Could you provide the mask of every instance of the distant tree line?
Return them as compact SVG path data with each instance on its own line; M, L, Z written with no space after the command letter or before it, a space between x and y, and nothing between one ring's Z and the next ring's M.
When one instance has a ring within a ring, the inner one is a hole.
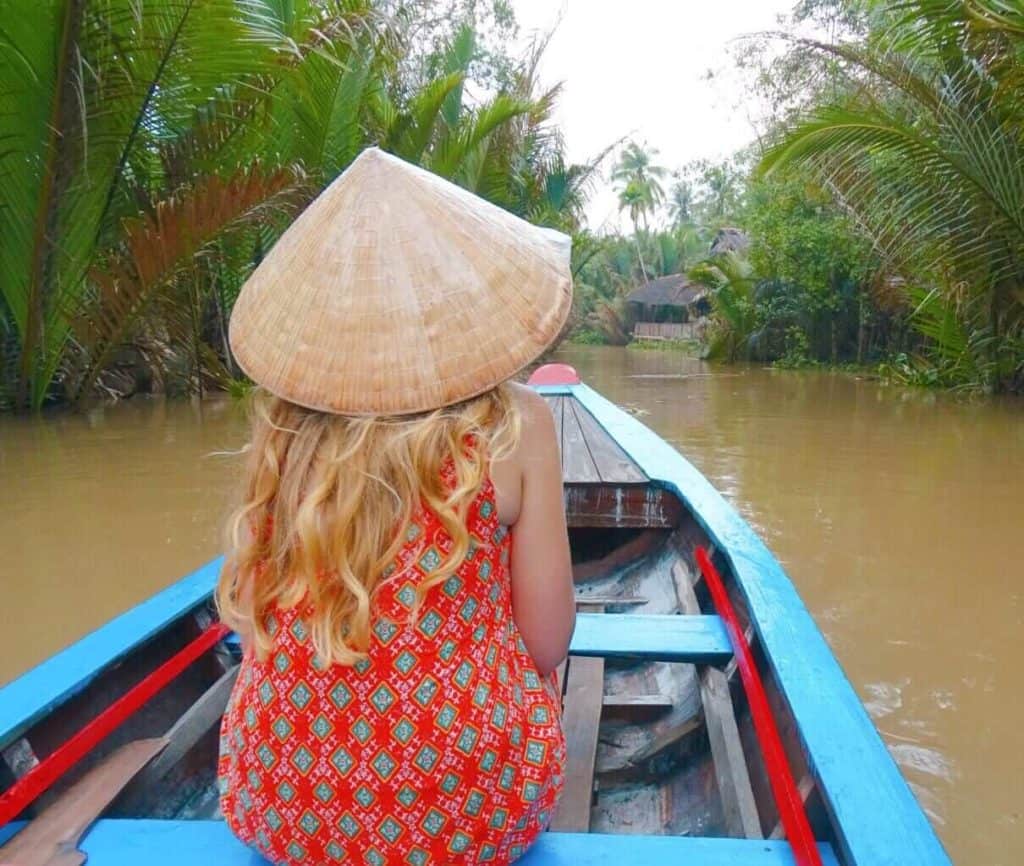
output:
M678 268L708 286L714 305L710 354L795 365L824 362L878 365L884 374L900 381L974 390L1024 392L1024 33L1024 6L997 0L801 0L780 33L749 38L735 57L764 116L757 143L721 164L695 163L670 178L651 151L633 143L622 152L615 173L622 207L634 224L633 236L606 238L581 275L588 331L614 339L623 292L667 268ZM741 226L752 240L748 252L708 258L708 246L718 227Z

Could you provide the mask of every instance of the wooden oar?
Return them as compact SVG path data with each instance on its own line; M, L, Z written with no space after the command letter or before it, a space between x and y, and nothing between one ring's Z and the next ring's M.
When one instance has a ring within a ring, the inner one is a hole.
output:
M83 834L131 779L165 748L168 742L166 737L133 741L123 745L90 770L12 839L0 849L0 866L79 866L86 861L86 855L78 850L78 843Z
M759 673L754 662L751 650L721 577L703 547L697 547L695 553L697 562L705 578L716 609L723 621L730 637L744 689L750 708L756 734L767 770L775 802L788 840L793 849L797 866L822 866L822 861L802 801L787 760Z

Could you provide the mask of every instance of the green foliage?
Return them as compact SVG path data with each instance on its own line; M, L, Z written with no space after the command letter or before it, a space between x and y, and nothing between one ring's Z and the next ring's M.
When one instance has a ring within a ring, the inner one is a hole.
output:
M584 328L574 332L567 341L574 344L587 345L607 345L609 341L606 335L599 331L589 328Z
M763 319L758 308L756 295L757 281L749 261L740 254L729 253L712 259L703 261L690 270L689 277L709 289L713 310L713 324L706 352L708 358L732 361L759 358L759 340L762 334Z
M691 355L699 355L700 347L699 343L693 340L657 339L639 339L630 343L629 348L633 350L648 351L663 351L684 352Z
M369 145L378 143L526 217L576 233L595 166L568 164L560 136L550 120L559 88L541 89L535 74L544 42L520 58L502 49L517 28L508 3L470 0L202 0L30 0L13 0L0 39L0 406L30 408L55 400L83 400L95 393L130 394L141 379L200 393L206 385L226 386L239 377L226 342L229 309L243 281L295 213Z
M837 85L816 97L784 131L760 161L760 176L796 171L818 183L856 222L857 231L870 243L882 268L928 290L916 303L909 321L922 340L920 351L913 354L915 368L930 364L935 383L1000 390L1024 388L1024 356L1018 352L1024 336L1024 105L1020 87L1024 73L1024 18L1015 5L998 0L945 1L907 0L875 4L860 38L839 44L798 43L800 50L825 58L834 65Z

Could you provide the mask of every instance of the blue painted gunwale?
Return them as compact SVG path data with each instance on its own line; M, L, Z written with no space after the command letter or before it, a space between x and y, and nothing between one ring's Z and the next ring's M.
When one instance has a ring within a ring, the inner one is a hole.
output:
M547 833L517 862L517 866L655 866L659 864L687 864L691 866L795 866L788 843L781 841L589 834ZM268 866L263 858L237 841L222 821L184 821L110 819L97 822L83 840L82 849L88 856L88 866L182 866L186 864L214 864L218 866ZM830 847L822 844L821 849L824 866L839 866ZM0 844L6 839L0 828Z
M82 690L98 675L179 618L209 600L223 559L217 558L174 584L125 612L11 682L0 690L0 748L5 747L35 722Z
M773 674L795 717L801 739L835 829L841 860L851 866L950 866L950 859L875 728L863 706L784 570L754 531L692 464L652 430L586 385L539 387L541 393L571 395L577 399L653 481L681 498L730 565L747 602L751 618Z

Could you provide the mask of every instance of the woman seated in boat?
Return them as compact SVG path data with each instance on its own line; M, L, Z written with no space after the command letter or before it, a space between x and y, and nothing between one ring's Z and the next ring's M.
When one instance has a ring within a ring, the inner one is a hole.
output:
M508 380L548 348L565 321L571 298L567 238L528 224L448 183L377 150L366 151L288 230L244 287L231 318L231 343L238 362L258 385L242 502L229 527L229 551L217 594L222 619L242 635L245 658L222 726L220 772L223 813L234 833L276 864L440 864L509 863L525 851L551 818L563 781L565 751L554 672L565 656L574 623L574 603L555 425L543 398Z

